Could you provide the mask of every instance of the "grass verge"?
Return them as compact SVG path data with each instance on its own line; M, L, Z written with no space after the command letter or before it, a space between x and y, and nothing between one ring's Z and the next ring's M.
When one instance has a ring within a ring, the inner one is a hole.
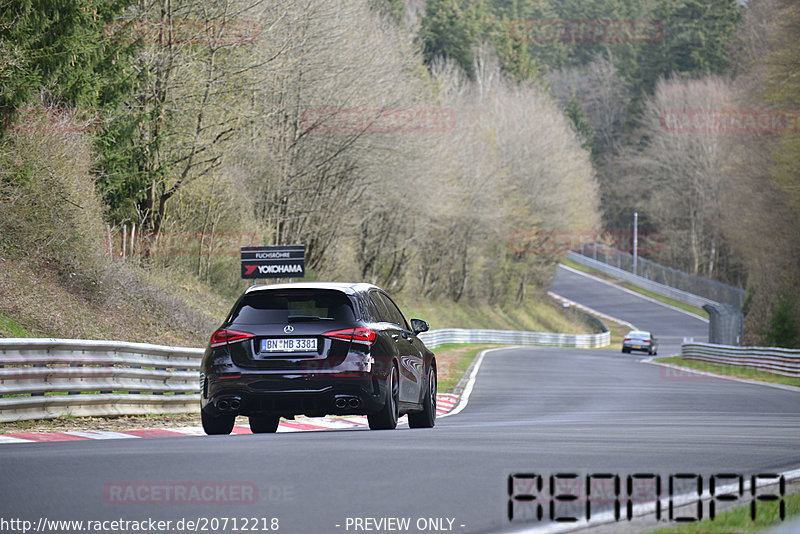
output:
M493 329L565 333L595 333L593 326L576 315L566 312L561 305L546 296L528 298L523 304L508 307L496 306L481 303L436 301L404 299L401 295L397 301L407 318L414 317L426 320L432 329L453 328L480 329Z
M450 344L449 344L431 350L435 353L438 367L438 391L441 393L452 393L465 373L480 351L490 348L497 347L501 345Z
M563 257L561 263L569 267L592 275L640 294L669 305L708 319L708 313L701 308L684 303L668 297L663 296L648 290L640 288L630 283L618 280L590 267L585 266Z
M197 413L183 414L152 414L133 416L78 417L71 415L67 415L50 419L40 419L0 423L0 435L12 433L33 432L96 431L118 431L140 429L165 428L187 426L199 426L201 422L198 408Z
M13 319L1 313L0 314L0 337L15 337L17 338L32 337L25 328Z
M680 356L665 357L657 358L653 361L667 363L697 370L710 372L722 375L755 380L800 387L800 378L788 377L754 369L734 366L729 366L709 363L691 360L685 360Z
M661 528L650 533L653 534L698 534L702 533L717 534L727 533L747 534L760 532L765 528L776 525L782 522L779 514L778 501L758 501L756 520L752 520L750 507L748 506L723 512L717 515L713 520L709 519L694 523L689 523L673 527ZM784 497L786 516L787 521L800 514L800 492Z

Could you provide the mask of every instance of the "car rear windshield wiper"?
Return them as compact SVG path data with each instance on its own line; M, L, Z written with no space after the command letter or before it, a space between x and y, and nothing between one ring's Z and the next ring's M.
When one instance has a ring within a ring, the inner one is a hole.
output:
M315 321L320 320L328 320L332 321L335 318L326 317L322 317L311 315L288 315L288 321L291 322Z

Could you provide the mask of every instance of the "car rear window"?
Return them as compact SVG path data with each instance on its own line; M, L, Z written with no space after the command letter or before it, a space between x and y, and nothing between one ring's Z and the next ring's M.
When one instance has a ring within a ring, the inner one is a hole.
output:
M286 323L294 320L301 321L305 320L328 319L339 321L354 321L354 315L351 303L347 296L339 291L331 290L278 290L274 291L260 291L247 294L242 298L232 312L228 320L228 324L255 324Z
M650 334L646 332L631 332L628 337L639 339L646 339L650 337Z

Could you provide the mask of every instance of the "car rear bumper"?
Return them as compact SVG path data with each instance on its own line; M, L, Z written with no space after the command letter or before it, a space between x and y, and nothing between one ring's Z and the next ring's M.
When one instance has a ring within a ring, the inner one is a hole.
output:
M634 345L628 344L623 344L623 350L632 351L637 351L648 352L648 354L651 350L651 346L647 345L641 345L637 347L632 346Z
M208 377L201 402L203 410L214 415L245 415L266 414L283 416L306 415L311 417L354 414L365 415L379 411L384 405L386 382L368 373L351 373L343 376L311 376L299 374L248 374L236 379Z

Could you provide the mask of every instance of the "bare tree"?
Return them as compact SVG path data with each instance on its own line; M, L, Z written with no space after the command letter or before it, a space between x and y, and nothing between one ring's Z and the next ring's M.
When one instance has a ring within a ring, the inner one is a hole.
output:
M725 149L730 156L726 170L729 185L724 191L723 231L746 268L748 295L745 324L745 343L761 344L776 303L783 298L791 298L797 295L800 282L800 189L796 169L799 143L796 131L788 131L764 131L728 136L725 140ZM797 32L799 21L796 3L780 0L755 0L749 3L738 35L734 106L746 110L759 109L796 110L799 103L796 90ZM800 311L795 307L794 324L800 326Z
M646 101L640 134L649 143L640 152L628 155L630 165L624 170L634 179L625 184L633 189L634 205L640 205L646 216L665 237L665 247L659 256L666 262L696 274L714 277L723 245L720 219L722 211L721 196L726 180L724 169L730 157L722 145L726 132L715 126L711 117L730 107L732 95L730 82L720 77L710 76L699 80L671 79L658 81L654 96Z
M594 229L597 223L596 186L588 155L580 146L568 122L554 101L535 85L515 86L503 78L492 51L484 47L475 51L475 82L469 82L449 65L439 66L438 77L443 97L456 112L459 125L434 153L438 174L445 177L443 193L435 197L437 216L430 225L425 246L439 253L438 262L421 264L421 278L425 292L441 291L455 300L466 294L475 298L501 300L511 294L519 300L524 299L527 285L544 286L558 257L553 251L529 250L521 254L507 250L512 232L550 232Z
M563 104L574 98L579 104L583 113L591 126L592 134L592 144L596 152L607 160L617 153L624 138L624 127L629 118L629 109L631 98L624 81L617 68L614 57L610 50L606 50L603 54L599 55L591 62L583 66L566 68L551 72L547 77L553 92Z
M140 207L142 223L154 236L160 231L167 213L167 203L182 187L219 167L227 145L246 124L249 114L241 95L250 81L249 74L262 60L252 55L252 45L259 37L259 28L253 18L259 0L249 3L232 0L217 0L202 3L167 0L140 0L136 5L124 12L119 20L107 29L109 39L128 40L142 46L134 64L142 81L130 102L131 112L142 118L138 126L138 137L134 145L139 174L146 185L144 199Z

